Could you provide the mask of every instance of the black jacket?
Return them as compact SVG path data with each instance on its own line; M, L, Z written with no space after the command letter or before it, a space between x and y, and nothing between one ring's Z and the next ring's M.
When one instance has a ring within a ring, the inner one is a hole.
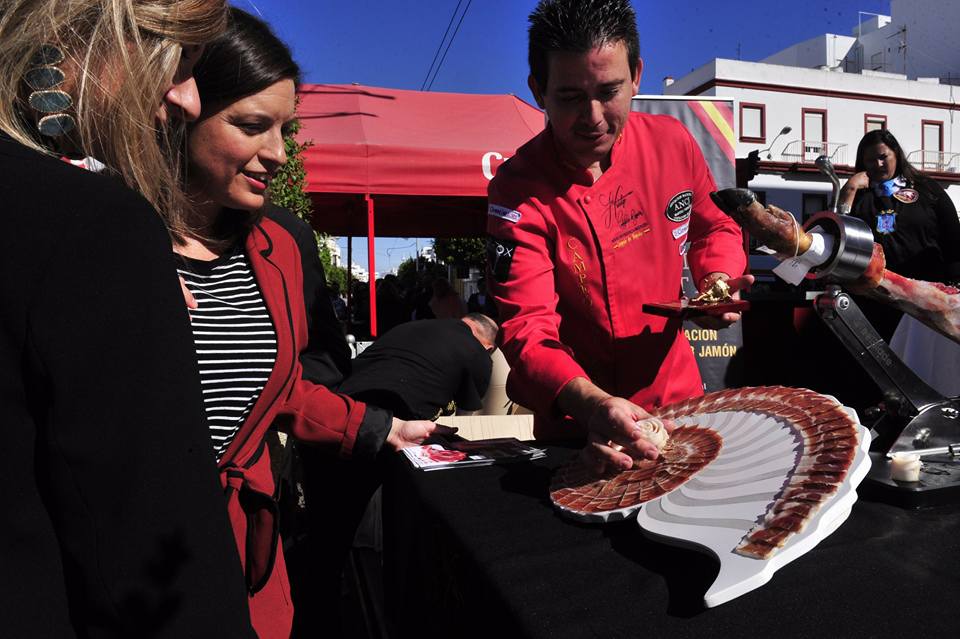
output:
M4 508L0 521L0 635L7 637L252 637L241 570L205 424L190 326L171 258L170 243L159 217L144 200L106 176L94 175L0 138L0 197L5 231L0 236L0 410L2 415L4 463L0 467L0 494Z
M353 363L353 372L340 387L341 392L371 404L392 410L396 416L405 419L435 419L452 400L458 409L475 410L482 407L482 398L489 385L492 368L491 357L463 321L451 319L415 320L399 325L383 335L359 355Z
M884 250L887 268L900 275L918 280L953 283L960 280L960 221L952 201L942 187L933 179L925 178L913 186L919 194L913 203L905 203L894 197L877 196L871 188L858 191L851 214L865 221L873 229L874 239ZM884 339L890 341L902 315L900 311L874 300L857 298L861 309ZM878 217L893 214L893 221L886 226L878 225Z
M933 179L925 178L914 186L918 194L916 201L909 203L902 202L895 197L876 196L872 188L860 190L856 195L851 214L865 221L873 230L874 240L883 247L887 268L906 277L928 281L943 282L952 282L960 279L960 221L952 201L942 187ZM893 230L886 232L878 229L878 216L894 214Z

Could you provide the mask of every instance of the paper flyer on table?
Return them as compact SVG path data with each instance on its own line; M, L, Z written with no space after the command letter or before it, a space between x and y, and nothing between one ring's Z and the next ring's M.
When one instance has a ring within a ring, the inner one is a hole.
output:
M429 444L403 449L403 453L414 467L425 471L516 462L541 458L546 454L544 450L527 445L514 438L493 439L472 441L463 440Z

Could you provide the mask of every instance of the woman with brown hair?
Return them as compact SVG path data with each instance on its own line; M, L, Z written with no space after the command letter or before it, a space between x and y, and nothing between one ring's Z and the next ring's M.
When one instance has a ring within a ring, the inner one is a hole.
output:
M0 243L0 292L4 308L0 323L0 396L3 410L4 463L0 468L0 493L6 508L0 524L0 626L5 637L252 637L239 565L208 445L188 319L170 259L170 238L157 212L177 227L185 209L176 166L167 150L177 146L183 119L196 118L200 106L191 72L204 43L223 30L224 0L0 0L0 192L5 226Z
M431 421L399 419L387 411L333 392L323 385L339 381L335 352L319 348L344 339L335 326L312 228L289 212L269 204L267 189L286 159L284 135L294 117L299 70L288 49L260 19L233 8L226 33L208 45L195 70L204 107L198 121L189 127L187 189L191 197L190 228L180 236L175 247L178 268L195 300L190 312L203 388L212 452L218 462L235 536L245 570L252 622L261 639L288 637L292 628L293 612L282 546L279 542L275 489L265 437L270 428L282 429L296 439L321 447L333 457L373 460L381 450L394 451L420 442L437 427ZM344 491L349 487L330 484L328 491Z

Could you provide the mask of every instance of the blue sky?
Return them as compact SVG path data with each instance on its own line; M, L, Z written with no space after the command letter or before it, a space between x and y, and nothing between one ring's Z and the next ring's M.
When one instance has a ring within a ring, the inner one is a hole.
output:
M432 90L469 93L512 93L532 103L527 87L526 40L527 17L537 0L230 0L232 4L265 18L291 47L309 83L347 83L420 90L458 2L460 6L450 32L464 16L458 31L432 84ZM889 14L890 0L804 0L796 2L702 1L633 0L638 16L644 70L640 92L659 95L664 76L680 77L716 57L758 60L798 42L827 32L849 35L857 23L858 11ZM413 252L412 240L384 239L377 242L377 266L381 273ZM354 261L366 265L366 242L354 240Z

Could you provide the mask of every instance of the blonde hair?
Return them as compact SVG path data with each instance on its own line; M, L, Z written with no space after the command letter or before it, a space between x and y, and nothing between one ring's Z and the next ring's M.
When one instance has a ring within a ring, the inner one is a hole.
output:
M225 28L226 0L0 0L0 129L15 140L40 152L51 153L44 145L34 124L26 97L30 92L22 79L40 45L53 44L63 51L67 59L61 64L67 77L64 86L75 102L70 111L76 118L79 144L83 152L98 159L123 178L127 185L141 193L162 215L175 238L185 230L186 200L181 188L180 169L182 126L168 126L157 132L156 114L180 62L182 45L202 44L216 37Z

